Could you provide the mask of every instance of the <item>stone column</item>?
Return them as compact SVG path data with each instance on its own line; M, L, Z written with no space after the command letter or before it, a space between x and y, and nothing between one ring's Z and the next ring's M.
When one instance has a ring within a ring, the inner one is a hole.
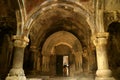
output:
M109 41L107 41L109 34L104 32L102 33L98 33L95 37L93 41L94 45L95 43L96 48L97 62L98 69L96 73L96 77L95 80L114 80L113 76L112 78L112 73L110 69L109 68L108 61L107 52L107 48L106 50L107 46L107 42Z
M23 64L24 54L24 50L29 41L29 39L28 38L24 36L25 37L21 36L15 35L17 36L13 36L14 40L14 55L12 68L9 73L7 77L6 76L6 80L26 80L26 79L23 68Z
M83 72L82 63L82 55L80 55L84 52L75 52L74 57L75 55L75 66L76 72L80 73Z
M50 62L49 64L50 60L49 62L50 58L50 56L43 56L42 61L42 71L45 72L49 72L49 66Z
M39 49L36 48L36 46L31 46L31 50L33 59L33 71L34 75L37 71L40 71L40 66L41 68L40 63L41 63L40 58L40 54Z

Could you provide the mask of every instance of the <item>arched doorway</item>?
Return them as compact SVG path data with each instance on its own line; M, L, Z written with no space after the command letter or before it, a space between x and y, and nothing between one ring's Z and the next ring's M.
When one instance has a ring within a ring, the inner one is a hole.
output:
M61 75L64 76L69 76L69 73L70 71L69 72L70 66L71 61L70 63L71 60L73 63L73 57L70 58L70 57L72 54L72 50L69 46L61 44L59 45L58 45L54 47L55 49L54 48L55 52L56 56L55 54L56 58L56 75L61 76Z
M61 43L61 42L66 44L66 43L70 45L71 46L73 50L72 53L74 57L76 56L79 58L75 58L72 63L74 63L75 64L71 66L74 68L70 68L70 72L72 72L74 76L74 74L78 75L83 71L81 67L85 67L83 66L82 65L82 55L83 51L82 48L84 47L88 48L86 49L88 50L90 46L90 37L92 32L94 32L94 29L92 29L93 27L89 25L87 21L88 17L87 17L89 13L85 11L83 7L82 9L82 6L77 4L72 1L70 1L70 3L64 1L59 3L59 1L56 1L55 5L51 3L52 4L50 4L46 2L47 6L46 5L42 7L32 15L31 19L29 19L30 21L30 23L28 22L30 30L31 45L36 47L39 48L40 53L42 56L42 62L41 60L42 66L41 64L42 73L47 72L45 75L50 74L56 75L56 70L53 66L52 69L51 69L51 65L56 65L56 59L50 57L57 55L56 54L54 48L56 44ZM89 61L86 65L95 63L93 62L88 60L88 58L87 57L87 61ZM57 35L55 36L50 39L51 35L52 37L53 35ZM91 52L89 51L91 50L87 51L87 54ZM51 59L53 59L53 63L51 63ZM88 68L86 71L88 72ZM44 9L44 10L41 9L45 8ZM56 33L59 33L59 36L58 34ZM60 36L61 33L62 36ZM65 34L67 33L68 35ZM77 55L80 54L79 56ZM49 8L48 6L49 4ZM51 71L49 70L53 70ZM92 58L92 55L91 56ZM90 63L91 62L93 63Z
M47 72L48 74L50 71L50 75L57 75L61 76L62 75L63 77L63 66L66 65L67 68L67 66L65 62L64 64L64 58L67 57L68 57L68 62L69 68L66 69L68 69L68 73L66 73L70 75L70 76L75 74L79 74L83 71L82 66L82 55L83 51L82 50L82 46L80 42L74 35L69 32L65 31L61 31L57 32L51 35L45 42L42 49L42 53L43 57L42 66L43 66L42 68L43 72ZM46 64L46 70L45 68L44 64L45 66Z

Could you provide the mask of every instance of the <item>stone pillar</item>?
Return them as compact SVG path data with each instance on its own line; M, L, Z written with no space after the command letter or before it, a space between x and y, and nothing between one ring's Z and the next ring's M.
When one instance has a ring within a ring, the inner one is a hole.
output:
M32 54L31 52L33 59L33 73L37 73L36 72L41 70L41 66L40 65L41 61L40 58L40 54L39 49L36 48L36 46L31 46L31 50Z
M50 62L49 64L50 60L50 56L43 56L42 61L42 71L45 72L49 72L49 70L50 66L49 68Z
M30 40L26 37L15 35L17 36L13 36L14 40L14 55L12 68L9 73L7 77L6 76L6 80L26 80L26 79L23 68L23 64L24 54L24 50L29 41Z
M80 55L84 52L75 52L74 57L75 55L75 66L76 72L80 73L83 72L82 63L82 55Z
M94 45L95 43L96 49L97 63L98 69L96 73L96 76L95 80L114 80L113 76L112 78L112 73L110 69L109 68L108 61L107 52L107 48L106 50L107 46L107 42L109 41L107 41L109 34L104 32L102 33L98 33L95 37L93 41Z
M88 61L89 65L89 72L91 73L95 73L95 72L97 68L96 53L96 51L94 46L92 45L89 49L89 63ZM91 51L90 52L90 50L91 50Z
M83 58L83 64L82 62L83 66L83 71L85 72L89 72L89 57L87 49L88 48L84 48L83 51L82 60Z

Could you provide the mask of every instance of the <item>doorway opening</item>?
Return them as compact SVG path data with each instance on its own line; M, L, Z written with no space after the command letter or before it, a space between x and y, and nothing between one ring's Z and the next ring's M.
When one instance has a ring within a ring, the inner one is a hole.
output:
M69 59L68 58L70 57L61 55L56 55L56 72L57 76L69 76Z
M69 57L67 56L63 56L63 76L69 76Z

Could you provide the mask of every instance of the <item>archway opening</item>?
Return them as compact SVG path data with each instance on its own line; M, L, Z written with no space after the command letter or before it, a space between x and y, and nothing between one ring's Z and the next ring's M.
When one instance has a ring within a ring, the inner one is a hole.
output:
M120 62L119 64L120 60L120 57L119 59L120 55L120 23L118 22L114 22L110 24L108 28L108 31L110 35L109 36L108 42L108 46L107 50L109 54L108 55L109 64L110 68L113 72L113 76L117 79L119 80L120 78L120 74L119 76L120 72Z
M56 62L56 75L61 76L69 76L69 71L70 73L69 69L70 70L69 66L70 64L70 58L71 60L70 56L72 53L72 51L70 47L62 44L61 45L55 46Z
M63 55L56 55L56 75L58 76L62 76L63 74Z
M82 66L82 55L83 51L82 50L82 46L80 42L72 33L65 31L60 31L58 32L57 32L48 37L48 38L45 42L42 48L43 61L41 62L43 62L42 65L47 65L48 63L49 70L47 72L49 73L50 71L50 75L54 75L61 76L61 75L63 76L64 75L63 68L64 70L64 66L67 70L65 77L66 76L73 76L79 74L83 71ZM68 63L64 63L64 62L66 58L64 57L68 57L67 62L68 60ZM42 67L43 71L47 70L47 67L45 70L44 67ZM46 56L46 61L45 59Z
M39 10L36 15L36 16L33 21L34 21L31 25L30 35L32 44L30 45L35 45L38 47L39 47L40 52L42 55L42 66L44 65L48 65L49 63L47 64L44 62L43 57L49 56L48 58L50 57L50 61L48 60L50 62L50 70L52 70L50 74L56 75L56 66L52 66L52 65L56 65L56 53L54 54L51 48L57 44L58 43L63 42L68 44L73 47L74 52L74 56L73 54L69 56L69 63L72 64L72 68L70 68L69 68L72 73L76 75L78 75L83 71L82 68L82 52L82 47L89 47L90 43L91 30L89 25L87 21L86 22L87 17L86 17L88 13L84 14L85 10L80 7L79 7L75 5L74 6L70 4L64 3L65 5L61 4L54 6L53 5L51 10L51 7L49 10L49 8L40 12L40 16L39 14ZM78 58L74 58L76 59L70 61L70 58L71 56L74 57L76 56ZM76 11L75 7L77 7L78 10ZM42 67L43 72L44 70L44 68ZM51 64L51 60L52 58L52 62ZM62 63L61 63L62 65L64 64ZM89 69L85 70L88 71L88 70ZM58 52L57 55L59 54ZM62 57L64 56L63 54ZM61 72L63 73L62 70ZM61 62L63 62L62 60ZM71 65L69 66L71 67ZM88 63L87 64L88 66ZM71 73L70 74L71 76Z

